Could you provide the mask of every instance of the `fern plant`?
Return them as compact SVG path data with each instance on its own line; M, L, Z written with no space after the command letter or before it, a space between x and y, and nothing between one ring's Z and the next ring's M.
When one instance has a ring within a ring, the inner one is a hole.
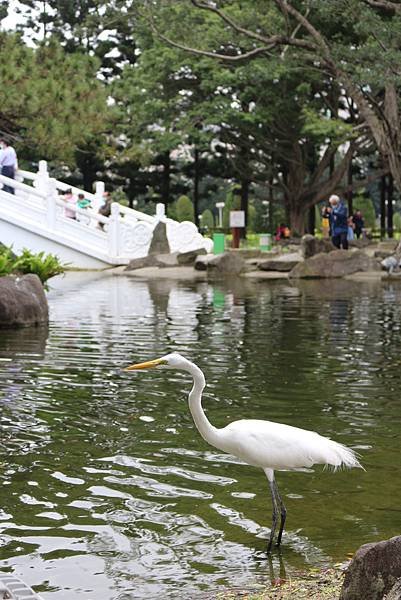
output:
M16 260L15 256L12 252L11 248L9 248L2 246L0 256L0 276L8 275L13 272Z
M66 266L59 261L58 257L52 254L46 254L43 251L35 254L25 248L24 248L21 255L18 257L13 266L13 270L23 274L32 273L38 275L38 276L43 284L50 278L56 275L64 273Z

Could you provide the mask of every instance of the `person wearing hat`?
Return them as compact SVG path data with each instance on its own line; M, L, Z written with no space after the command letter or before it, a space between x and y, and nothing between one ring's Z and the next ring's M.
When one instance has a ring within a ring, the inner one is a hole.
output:
M346 207L338 195L333 195L329 197L329 202L331 209L330 216L331 234L332 244L338 248L348 249L348 212Z

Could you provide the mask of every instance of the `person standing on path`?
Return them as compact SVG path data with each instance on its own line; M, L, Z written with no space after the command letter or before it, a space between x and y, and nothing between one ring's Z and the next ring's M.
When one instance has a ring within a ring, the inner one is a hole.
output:
M15 173L18 167L17 160L17 156L15 151L13 147L9 145L7 141L3 137L0 141L0 164L1 174L6 177L13 179L15 178ZM13 194L16 192L13 186L3 185L3 191Z
M365 226L363 216L361 211L357 210L352 217L354 225L356 237L359 239L362 233Z
M347 238L348 232L348 212L346 207L337 195L331 195L329 201L331 208L330 218L332 241L333 245L339 248L348 249L348 242Z

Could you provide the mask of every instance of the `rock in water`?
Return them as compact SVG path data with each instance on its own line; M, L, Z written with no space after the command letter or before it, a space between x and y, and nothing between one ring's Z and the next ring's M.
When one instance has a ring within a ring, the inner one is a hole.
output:
M260 261L258 264L258 269L265 271L273 271L288 272L292 270L302 259L300 253L287 253Z
M135 259L131 260L124 270L129 271L140 269L148 267L160 267L160 268L177 266L178 265L176 253L170 253L166 254L155 254L149 255Z
M48 306L46 296L41 282L38 276L34 274L29 274L20 277L14 276L10 276L0 277L0 328L15 327L22 327L34 325L39 325L48 322Z
M330 278L343 277L360 271L379 270L380 268L375 260L370 258L361 250L350 251L344 250L336 250L326 254L318 254L299 263L290 273L290 278Z
M382 600L385 594L391 591L395 594L397 589L395 585L401 577L401 536L397 536L390 539L376 543L365 544L359 548L352 560L346 572L344 581L340 597L340 600Z
M181 265L190 265L195 263L197 256L204 255L208 254L207 253L205 248L200 248L196 250L185 251L187 252L178 253L177 258L178 264Z
M301 252L304 259L309 258L317 254L323 253L327 253L335 250L335 246L332 243L330 239L316 239L313 235L309 234L305 234L301 240Z
M227 252L214 256L207 261L207 268L208 274L229 275L237 275L246 270L246 264L244 259L238 254L234 252Z
M153 231L152 239L150 245L148 253L149 255L156 254L166 254L170 253L170 248L167 236L166 225L164 222L159 221Z

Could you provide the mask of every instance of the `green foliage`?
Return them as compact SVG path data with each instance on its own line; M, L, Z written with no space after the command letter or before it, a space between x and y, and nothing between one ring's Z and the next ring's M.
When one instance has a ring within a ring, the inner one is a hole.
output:
M372 229L376 228L376 216L374 207L373 203L371 199L364 196L356 196L353 201L353 210L361 210L365 223L365 227Z
M93 138L103 135L113 111L107 106L107 92L103 85L96 78L98 63L93 57L81 53L67 54L55 40L33 49L24 44L19 36L0 31L0 95L1 117L7 122L8 120L24 131L24 145L17 146L17 150L24 150L33 158L57 159L74 166L76 147L85 147Z
M13 272L14 267L16 260L10 248L1 247L0 250L0 276L8 275Z
M188 221L194 222L194 209L193 205L191 201L187 196L183 195L183 196L179 197L176 203L175 209L176 211L176 217L179 222Z
M248 230L252 232L256 232L257 216L257 212L256 208L253 203L250 203L248 209Z
M393 219L393 225L395 230L399 232L401 231L401 214L397 212L397 213L394 214Z
M206 209L202 212L201 217L201 221L200 223L202 228L209 231L214 229L215 226L213 213L210 209Z
M302 114L304 122L301 131L306 134L313 136L317 144L319 142L324 143L329 138L333 144L341 144L355 137L353 126L344 122L342 119L330 117L308 107L302 108Z
M38 276L43 284L50 278L56 275L61 274L65 271L65 265L61 264L57 256L50 254L46 254L43 251L36 254L33 253L27 249L23 249L22 253L13 264L13 270L23 274L32 273L38 275Z

